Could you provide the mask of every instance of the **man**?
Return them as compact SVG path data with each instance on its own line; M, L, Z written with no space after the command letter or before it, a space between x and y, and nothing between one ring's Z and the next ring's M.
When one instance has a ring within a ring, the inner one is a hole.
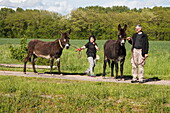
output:
M149 43L148 42L148 37L142 30L142 26L139 24L138 24L135 29L136 33L131 37L127 37L128 42L132 45L132 57L131 61L132 65L132 74L133 78L131 82L131 83L135 83L137 82L142 83L146 82L144 80L144 68L145 60L148 56ZM137 81L137 76L138 78L139 81Z

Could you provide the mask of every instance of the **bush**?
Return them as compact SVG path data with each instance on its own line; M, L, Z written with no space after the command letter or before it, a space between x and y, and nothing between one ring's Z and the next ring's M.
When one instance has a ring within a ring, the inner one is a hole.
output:
M24 37L22 38L21 39L19 47L15 47L11 45L9 48L10 48L11 56L13 59L16 59L20 61L23 61L26 55L28 50L27 49L27 38Z
M27 39L28 38L24 37L22 39L21 37L20 44L20 45L16 47L11 45L9 48L10 48L10 50L12 58L18 60L18 61L22 61L23 62L26 57L28 52L27 45ZM49 65L49 60L47 59L41 58L37 58L36 63L36 64L45 65Z

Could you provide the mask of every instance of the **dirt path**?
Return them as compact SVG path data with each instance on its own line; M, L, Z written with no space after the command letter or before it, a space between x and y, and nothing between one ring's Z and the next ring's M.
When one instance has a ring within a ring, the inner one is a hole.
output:
M73 80L92 81L96 81L107 82L124 83L131 83L131 79L126 79L125 81L121 80L117 80L110 77L106 77L104 80L104 78L100 76L96 77L83 76L79 74L66 74L62 75L54 74L55 75L41 73L37 74L36 74L32 72L27 72L27 74L22 73L24 72L7 71L0 71L0 75L6 75L15 76L32 77L50 78L64 79ZM143 84L147 84L164 85L170 85L170 80L165 80L151 79L147 79L149 80L145 83ZM0 66L9 67L14 67L23 68L23 65L19 64L0 64ZM47 66L36 65L36 68L45 69L45 68L49 68L51 67ZM32 65L27 65L27 68L32 68Z
M76 80L89 81L93 81L108 82L123 83L131 83L131 82L130 78L129 80L122 81L124 80L119 81L121 80L116 80L112 78L108 77L105 78L105 79L102 77L101 76L97 77L82 76L80 75L61 75L55 74L55 75L40 73L41 74L36 74L32 72L27 72L29 73L25 74L23 72L7 71L0 71L0 75L18 76L29 77L33 77L48 78L54 78L61 79ZM170 80L150 80L147 82L143 84L148 84L163 85L170 85Z
M24 67L24 65L18 64L0 64L0 66L5 67L9 67L22 68ZM35 65L36 68L43 69L47 69L51 67L49 66L39 65ZM27 68L32 68L32 65L28 65L27 63ZM54 69L56 66L53 66Z

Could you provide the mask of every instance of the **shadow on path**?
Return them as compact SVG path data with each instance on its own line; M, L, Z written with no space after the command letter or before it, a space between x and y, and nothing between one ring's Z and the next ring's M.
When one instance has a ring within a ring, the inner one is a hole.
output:
M63 75L82 75L80 76L85 75L87 74L83 73L74 73L62 72ZM50 74L50 72L44 72L44 74ZM59 74L61 73L55 72L52 73L55 74Z
M149 78L145 79L145 83L150 82L160 81L162 80L157 77L151 77L153 78ZM70 75L75 75L86 76L86 74L84 73L71 73L67 72L63 72L61 73L65 76ZM132 76L130 75L124 75L124 79L125 81L128 80L132 80ZM96 73L96 77L101 77L104 75L102 73L98 73L97 75ZM50 74L50 72L45 72L44 74ZM57 72L53 72L53 74L60 74ZM119 75L117 79L121 79L121 78ZM112 77L108 76L107 75L108 79ZM44 73L40 73L42 74Z

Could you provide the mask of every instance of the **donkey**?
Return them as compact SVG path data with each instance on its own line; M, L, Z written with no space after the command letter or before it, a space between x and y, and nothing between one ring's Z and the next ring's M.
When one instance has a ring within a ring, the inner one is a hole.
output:
M106 67L107 61L110 66L110 60L112 61L111 66L111 77L114 77L113 71L114 65L115 63L116 69L115 67L116 73L116 77L115 77L117 80L118 76L118 63L120 60L120 64L121 80L123 77L123 67L125 59L126 53L125 45L126 39L126 32L125 32L127 28L127 27L126 23L124 27L122 30L120 23L118 26L118 40L110 40L106 41L106 43L104 45L104 58L103 73L103 77L105 77L106 72L105 74Z
M61 36L61 38L54 41L48 42L46 42L38 40L31 40L28 44L28 54L24 61L24 70L23 70L26 75L26 64L28 61L29 60L32 64L33 69L34 73L38 73L37 72L35 68L35 61L37 57L41 57L43 58L50 59L50 72L52 75L52 71L54 59L56 59L58 69L58 73L61 74L60 67L60 57L62 54L62 52L65 46L67 50L68 49L70 45L69 43L69 39L71 39L67 36L71 33L71 29L68 33L64 33L60 32ZM31 58L33 56L32 60L31 62Z

